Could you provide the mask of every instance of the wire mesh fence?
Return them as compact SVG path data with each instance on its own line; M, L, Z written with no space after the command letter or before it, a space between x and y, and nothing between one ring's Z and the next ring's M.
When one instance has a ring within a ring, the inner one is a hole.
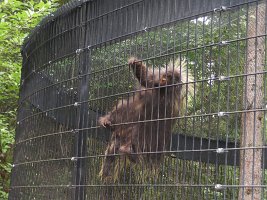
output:
M22 50L23 61L14 158L9 199L93 199L228 199L267 199L267 152L266 148L267 128L267 80L266 29L267 25L266 1L240 0L168 0L164 1L156 0L85 0L71 2L44 19L33 31L25 41Z

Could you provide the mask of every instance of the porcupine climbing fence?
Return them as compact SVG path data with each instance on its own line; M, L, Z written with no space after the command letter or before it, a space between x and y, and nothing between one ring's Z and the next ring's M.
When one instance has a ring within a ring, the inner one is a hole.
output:
M266 1L244 0L124 0L82 0L69 3L44 19L25 40L22 50L23 61L14 158L9 199L39 199L82 199L228 199L267 199L267 158L266 146L267 130L266 125L267 121L266 12ZM130 70L127 61L130 56L135 56L151 67L165 66L170 60L183 59L186 64L186 69L193 75L193 80L182 84L184 88L194 88L191 92L187 91L183 111L176 119L176 125L173 131L171 144L157 170L148 170L139 165L125 165L124 160L117 159L117 164L123 167L115 182L103 183L98 176L107 143L110 137L110 131L97 125L98 118L111 110L117 100L132 95L139 87Z

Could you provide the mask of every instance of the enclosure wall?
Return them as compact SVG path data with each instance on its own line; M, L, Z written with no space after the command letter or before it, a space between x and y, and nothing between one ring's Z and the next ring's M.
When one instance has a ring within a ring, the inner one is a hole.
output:
M13 200L44 199L80 199L189 199L241 199L267 199L267 83L266 26L267 28L266 0L127 0L82 0L69 3L44 19L25 40L22 50L23 61L14 153L14 161L9 199ZM148 75L144 84L138 79L138 75L134 68L140 61L154 76L153 82L168 72L172 71L172 84L148 86ZM114 123L99 124L99 118L120 109L126 113L125 118L119 113ZM124 140L115 135L116 129L122 132L131 128L127 136L134 136L126 142L131 144L129 152L121 151L127 147ZM143 147L139 138L154 143L155 148L144 148L138 151L136 146ZM103 175L103 166L110 160L108 176ZM119 145L108 156L105 150L113 144ZM175 104L173 88L179 88L178 103ZM174 77L175 68L182 81L175 82ZM139 107L131 102L138 102L138 97L144 108L138 111ZM128 115L136 116L137 111L140 116L128 121ZM135 64L131 64L130 57L135 57ZM142 131L140 127L151 126ZM178 110L175 116L174 111L175 105ZM173 125L166 129L169 122ZM169 95L168 91L173 91L173 95ZM169 140L166 135L171 132ZM135 110L134 114L129 112Z

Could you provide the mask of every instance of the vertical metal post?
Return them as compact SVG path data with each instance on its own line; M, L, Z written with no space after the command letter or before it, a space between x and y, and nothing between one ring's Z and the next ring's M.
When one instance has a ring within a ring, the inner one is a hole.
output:
M76 50L76 53L78 61L78 77L79 81L78 92L78 102L76 102L77 110L77 129L75 132L76 136L75 147L76 166L75 167L75 187L74 200L84 200L86 195L85 189L84 185L86 184L86 160L85 158L87 150L87 130L83 130L89 126L88 119L88 112L89 106L88 108L89 88L89 76L88 74L90 70L90 66L89 62L90 58L90 51L84 48L86 44L86 26L82 24L86 19L86 4L82 4L85 5L81 7L80 17L81 21L80 24L81 24L79 36L79 49Z
M83 157L86 155L87 147L86 143L87 139L87 131L82 129L88 127L88 104L87 102L83 103L79 103L82 102L87 101L89 96L88 77L86 74L89 67L87 60L88 60L88 56L87 52L83 52L80 56L80 60L79 62L81 71L80 72L81 76L79 82L80 80L79 93L80 91L78 106L78 116L79 120L77 121L78 125L78 131L76 132L77 136L76 141L76 155L77 159L76 168L76 178L75 182L76 184L75 195L75 199L77 200L81 200L85 199L85 195L84 188L82 185L85 185L86 169L86 161Z

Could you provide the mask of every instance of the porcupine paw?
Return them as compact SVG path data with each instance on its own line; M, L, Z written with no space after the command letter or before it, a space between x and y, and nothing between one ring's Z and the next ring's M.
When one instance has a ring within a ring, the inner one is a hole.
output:
M111 121L106 117L100 117L98 121L100 123L98 124L106 128L110 126L111 126Z

